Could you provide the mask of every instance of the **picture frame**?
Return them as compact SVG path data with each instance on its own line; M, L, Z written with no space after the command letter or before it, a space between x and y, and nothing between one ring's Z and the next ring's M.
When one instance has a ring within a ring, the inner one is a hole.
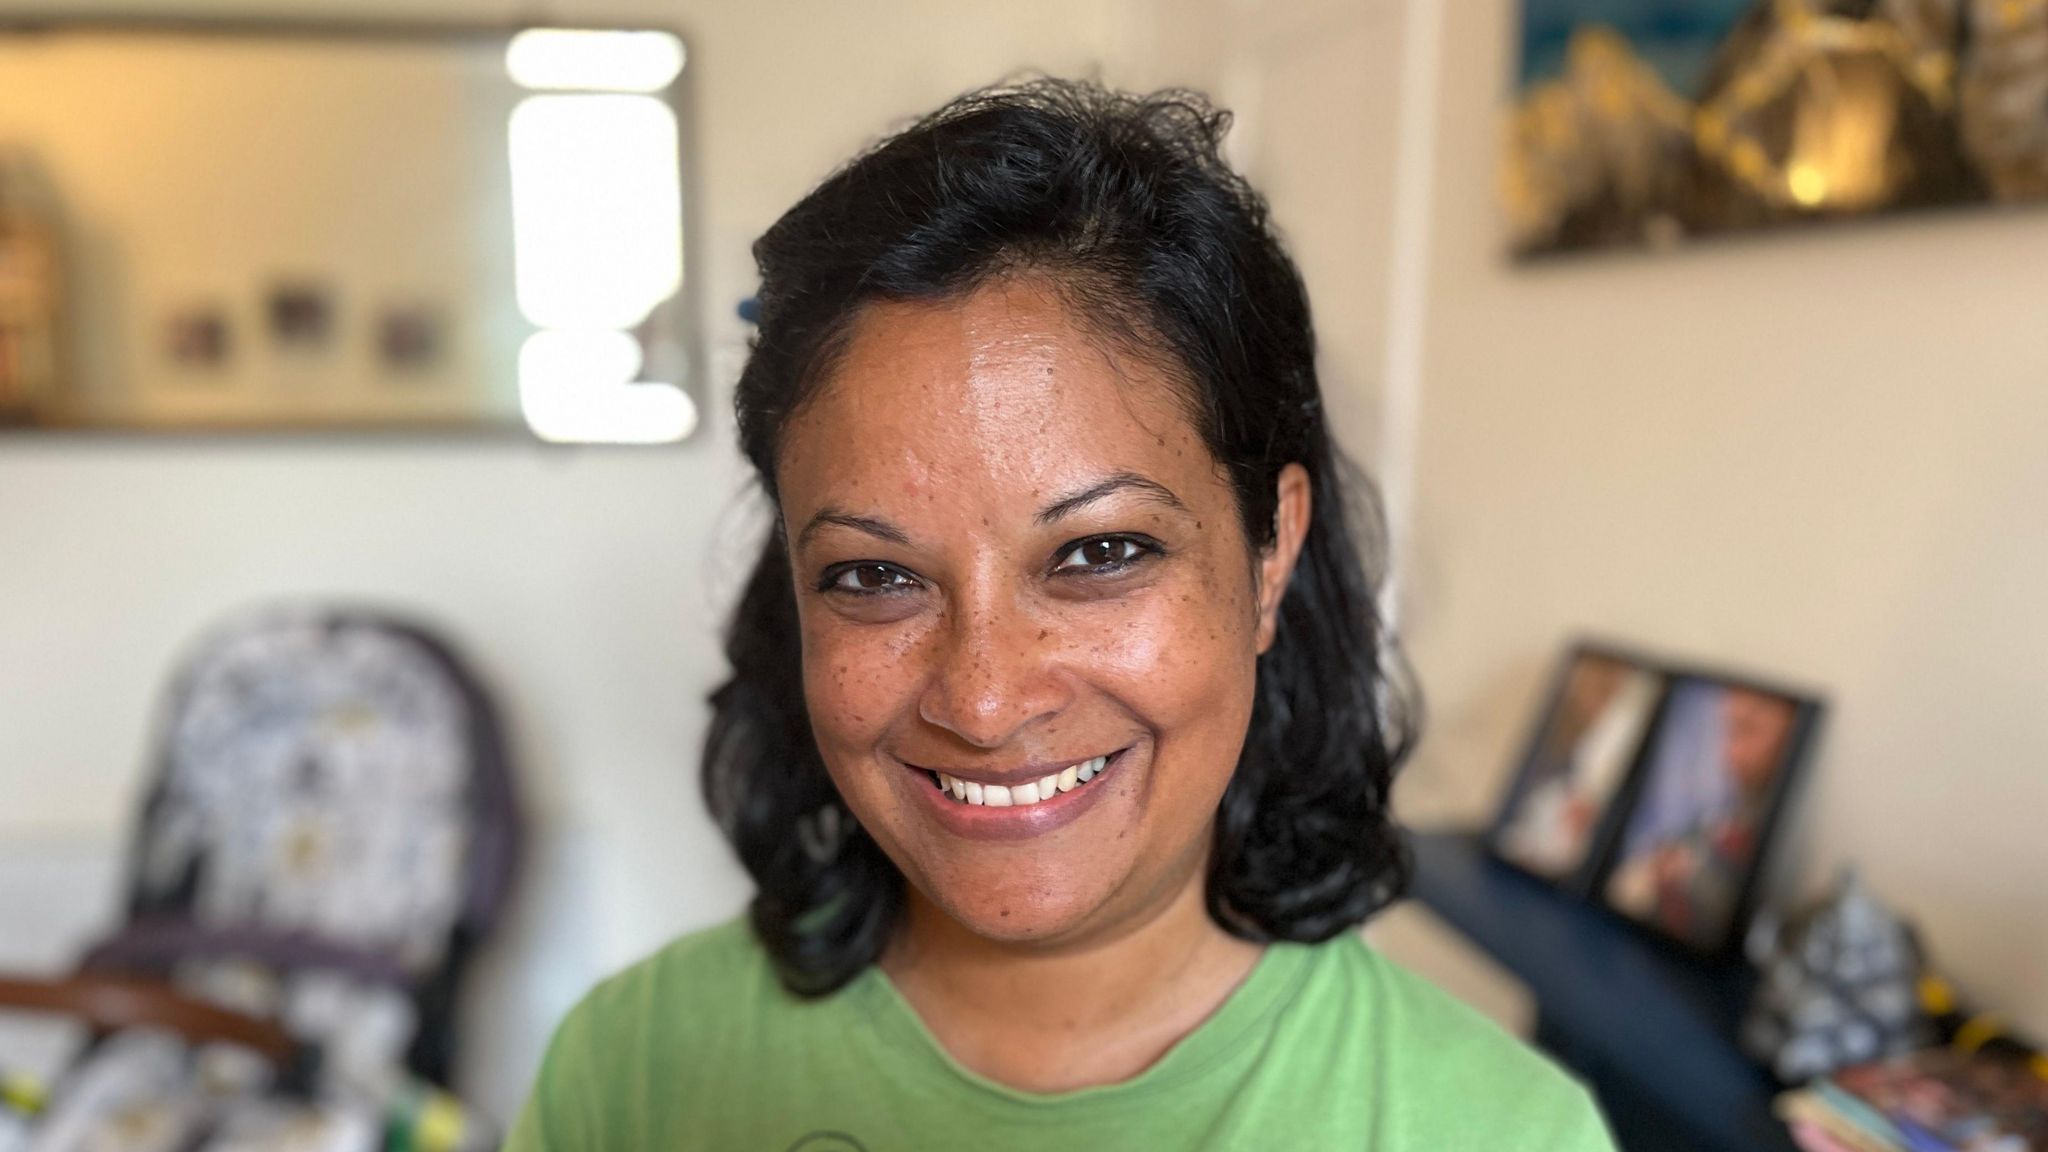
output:
M1544 705L1537 716L1495 818L1485 837L1490 854L1577 897L1591 896L1619 824L1639 755L1652 730L1668 678L1662 663L1622 646L1584 638L1569 646L1554 671Z
M1825 701L1816 694L1742 674L1687 665L1666 665L1667 687L1633 767L1602 859L1592 872L1594 900L1662 940L1704 957L1725 958L1735 953L1753 915L1773 844L1790 797L1801 779L1825 711Z

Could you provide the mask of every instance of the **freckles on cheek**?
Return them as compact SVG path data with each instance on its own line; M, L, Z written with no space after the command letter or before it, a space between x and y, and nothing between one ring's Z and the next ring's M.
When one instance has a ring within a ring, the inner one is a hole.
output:
M1194 711L1214 705L1214 693L1224 691L1251 673L1256 658L1254 641L1237 611L1229 605L1232 594L1229 590L1195 587L1165 591L1095 635L1088 658L1095 668L1129 684L1134 694L1167 703L1182 700Z
M912 645L901 636L864 639L833 629L824 635L807 635L804 643L806 701L816 735L825 745L866 742L887 727L907 690L905 654Z

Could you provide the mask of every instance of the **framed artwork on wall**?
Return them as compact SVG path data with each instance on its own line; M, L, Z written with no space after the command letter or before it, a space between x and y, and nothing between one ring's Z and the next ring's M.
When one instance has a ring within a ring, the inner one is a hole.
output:
M1933 208L2048 205L2048 3L1997 0L1861 3L1826 0L1518 0L1520 48L1502 161L1501 186L1517 256L1614 247L1666 247L1705 236Z

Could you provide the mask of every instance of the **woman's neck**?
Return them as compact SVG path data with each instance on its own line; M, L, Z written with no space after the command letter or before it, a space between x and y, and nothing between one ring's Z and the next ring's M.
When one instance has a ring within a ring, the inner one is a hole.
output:
M1119 1082L1141 1073L1214 1013L1251 972L1263 948L1225 933L1208 914L1204 899L1205 869L1197 868L1177 890L1098 937L1060 947L1005 944L975 936L912 888L903 929L881 966L947 1053L968 1069L1012 1088L1045 1094Z

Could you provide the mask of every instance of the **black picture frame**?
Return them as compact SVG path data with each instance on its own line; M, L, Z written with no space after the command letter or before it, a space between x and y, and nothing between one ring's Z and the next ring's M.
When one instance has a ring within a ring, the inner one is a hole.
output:
M1744 673L1674 661L1663 665L1668 686L1632 770L1601 858L1591 872L1590 899L1659 940L1702 958L1724 960L1734 957L1754 915L1785 812L1803 778L1825 716L1826 699L1816 692ZM1700 733L1707 711L1721 709L1719 756L1707 757ZM1743 766L1732 761L1762 752L1769 747L1768 766ZM1701 780L1715 777L1701 765L1718 764L1720 785L1698 789ZM1689 774L1691 787L1673 788L1673 774ZM1729 742L1763 742L1744 751L1730 752ZM1673 811L1690 807L1694 819L1673 819ZM1761 771L1761 779L1745 782L1743 776ZM1645 884L1655 898L1644 901Z
M1668 675L1661 661L1624 645L1581 637L1568 645L1553 671L1544 704L1530 727L1519 760L1484 840L1493 857L1579 898L1591 897L1618 831L1641 751L1655 726Z

